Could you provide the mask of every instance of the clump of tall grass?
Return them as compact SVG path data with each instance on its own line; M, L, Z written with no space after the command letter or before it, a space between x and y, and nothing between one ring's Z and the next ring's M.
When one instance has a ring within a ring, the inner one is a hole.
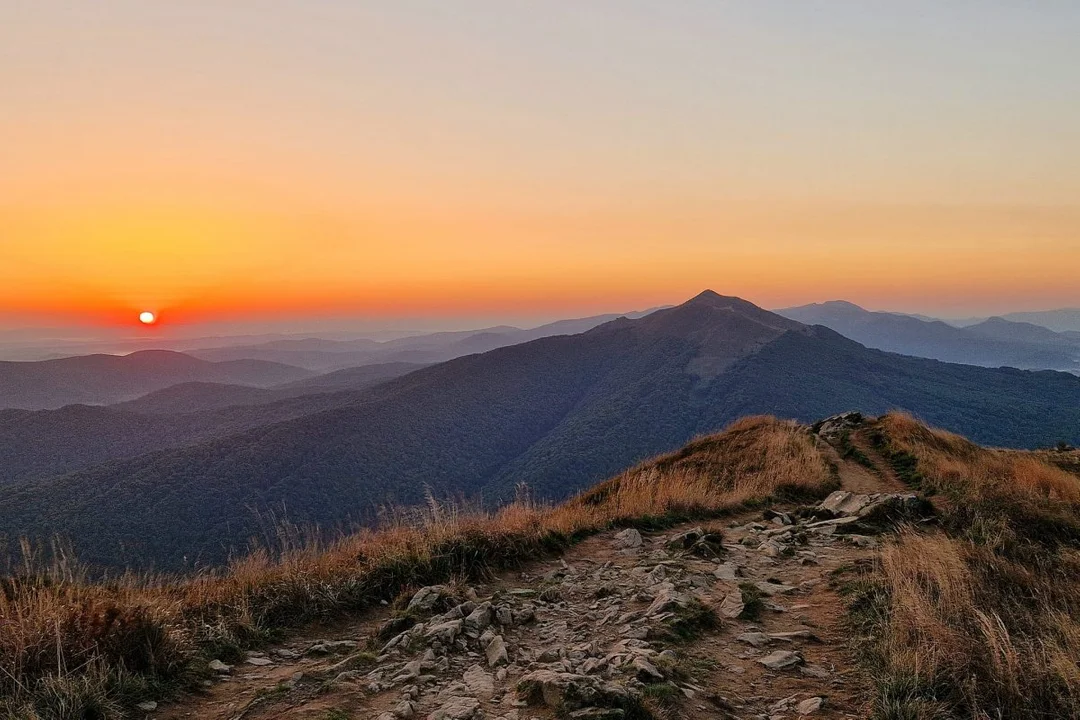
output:
M869 630L868 653L877 675L876 717L889 719L1080 717L1080 535L1076 531L1080 514L1080 479L1032 453L981 448L955 435L927 428L907 416L893 414L881 418L876 425L891 457L914 458L921 488L944 496L938 503L943 531L927 534L905 531L883 549L876 573L858 584L852 607L860 626Z
M0 584L0 716L32 720L122 717L124 707L198 678L209 658L238 659L242 648L252 647L303 623L359 611L421 585L482 575L558 549L598 530L627 523L670 523L686 517L718 514L780 494L821 495L829 489L830 474L810 435L798 425L765 417L739 421L720 434L701 438L680 451L642 464L561 505L549 506L531 501L524 492L515 503L491 512L433 504L425 510L399 514L386 526L349 535L327 545L313 541L276 554L257 550L218 571L206 571L193 577L125 577L106 583L90 582L69 564L41 572L30 562L22 573Z

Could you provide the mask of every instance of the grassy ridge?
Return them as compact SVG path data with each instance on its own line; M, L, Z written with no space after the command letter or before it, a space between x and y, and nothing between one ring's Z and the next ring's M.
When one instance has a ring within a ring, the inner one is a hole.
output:
M656 525L719 514L782 494L820 496L832 486L830 470L804 427L764 417L741 420L719 434L697 440L679 452L646 462L557 507L543 507L522 500L491 514L461 512L432 506L424 518L346 537L327 547L308 545L275 557L255 552L222 571L184 579L129 576L109 584L91 584L63 562L37 573L30 564L22 576L3 580L0 591L0 717L40 720L123 717L133 702L158 696L197 678L211 656L225 659L302 623L357 611L420 585L486 573L559 548L586 535L611 526L639 524Z
M934 720L948 718L1080 718L1080 478L1049 461L1045 454L981 448L956 435L929 429L907 416L892 414L877 421L878 444L900 475L933 496L940 513L941 532L904 532L883 550L877 571L852 585L852 612L877 679L875 713L881 720Z

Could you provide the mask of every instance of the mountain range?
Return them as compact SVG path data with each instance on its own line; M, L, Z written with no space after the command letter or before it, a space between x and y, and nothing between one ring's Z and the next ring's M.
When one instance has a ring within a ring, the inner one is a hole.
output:
M868 347L913 356L987 367L1013 367L1025 369L1051 369L1075 372L1080 371L1080 336L1059 333L1038 325L995 317L961 328L936 320L889 312L872 312L846 301L832 301L778 310L779 314L806 324L825 326Z
M381 342L369 339L347 340L334 340L315 337L282 339L250 345L238 345L190 350L189 354L206 360L219 361L254 359L293 365L315 371L324 372L377 363L381 364L397 362L428 364L443 362L460 356L478 353L546 337L580 333L620 317L641 318L654 310L618 314L610 314L558 321L530 329L502 326L473 330L433 333L404 337Z
M163 423L190 422L189 440L164 448L147 441L145 454L106 461L64 476L16 480L0 491L0 533L44 539L59 534L70 537L82 559L102 565L177 568L222 561L254 536L272 536L279 519L325 528L370 523L384 507L422 502L427 495L500 501L525 482L539 498L561 498L646 457L665 451L747 414L770 413L811 421L852 407L872 413L906 409L930 422L996 445L1028 446L1080 439L1080 379L1067 373L980 368L871 350L823 326L809 326L744 301L707 291L683 304L636 319L618 318L579 334L548 337L451 360L363 388L209 411L217 415L140 415L110 408L103 409Z
M222 362L210 362L177 352L153 350L133 353L125 356L95 355L34 362L0 362L0 408L48 409L76 403L91 404L108 404L136 398L150 392L186 382L233 383L258 387L266 387L313 377L312 371L265 360L245 358Z

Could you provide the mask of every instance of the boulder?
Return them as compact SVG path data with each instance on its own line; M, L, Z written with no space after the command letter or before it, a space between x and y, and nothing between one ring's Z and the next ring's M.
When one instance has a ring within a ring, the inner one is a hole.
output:
M616 534L612 541L612 545L617 549L630 549L640 547L644 541L638 530L631 527Z

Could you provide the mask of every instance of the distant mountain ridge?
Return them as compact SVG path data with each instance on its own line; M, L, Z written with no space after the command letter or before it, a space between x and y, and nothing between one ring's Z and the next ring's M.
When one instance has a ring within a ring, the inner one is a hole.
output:
M206 442L109 463L78 473L0 490L0 531L10 537L68 535L86 561L178 568L186 562L220 562L253 535L271 531L265 518L284 512L291 521L330 527L370 521L383 505L421 502L425 495L482 497L491 501L511 495L517 483L526 482L540 498L561 498L629 465L748 414L771 413L809 421L854 407L875 415L897 407L990 444L1028 446L1080 439L1080 378L1066 374L954 365L871 350L824 327L809 327L739 299L706 292L683 304L636 320L617 319L578 335L556 336L451 360L354 393L339 405L217 437Z
M846 300L821 303L777 310L779 314L806 324L824 326L871 348L949 362L994 367L1015 367L1023 369L1045 369L1080 371L1080 341L1032 324L1011 322L1001 318L993 318L962 329L938 320L930 320L896 313L868 311Z
M209 362L182 353L160 350L147 350L124 356L95 355L34 362L0 362L0 408L31 409L51 409L74 403L91 404L110 404L136 398L147 393L184 382L210 382L265 387L304 379L315 375L312 371L279 363L255 359L240 359L227 362Z
M299 366L321 372L333 371L356 366L379 363L404 362L420 364L433 364L463 356L557 335L577 334L621 317L641 318L655 311L651 309L621 314L609 314L556 321L529 330L505 325L473 330L438 332L404 337L382 342L371 340L326 340L319 338L290 338L252 345L240 345L189 351L193 356L217 361L253 358Z

